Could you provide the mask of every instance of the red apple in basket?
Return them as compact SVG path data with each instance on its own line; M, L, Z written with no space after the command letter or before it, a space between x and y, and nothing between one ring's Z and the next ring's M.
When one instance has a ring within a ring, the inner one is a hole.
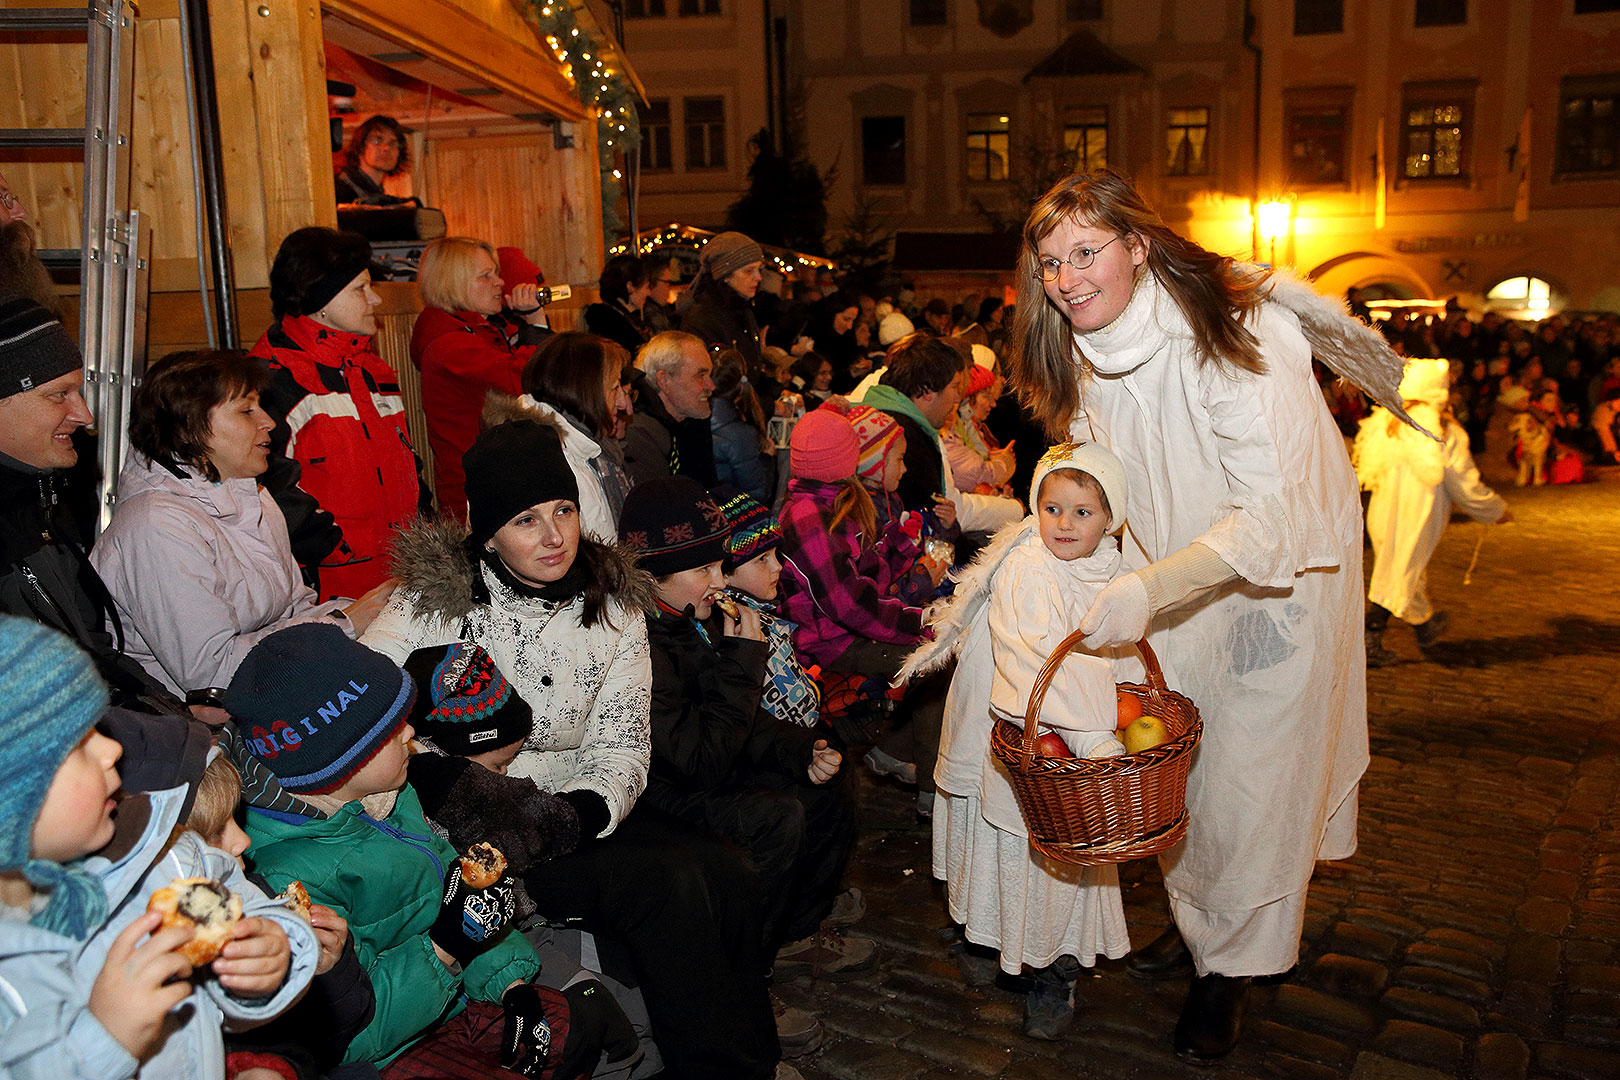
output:
M1057 758L1069 758L1074 756L1072 752L1061 736L1054 731L1048 730L1037 738L1034 751L1037 756Z

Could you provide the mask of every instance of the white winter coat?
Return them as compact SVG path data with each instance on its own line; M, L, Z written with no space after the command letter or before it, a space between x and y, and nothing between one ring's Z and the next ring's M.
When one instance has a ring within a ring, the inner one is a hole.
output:
M1081 375L1081 404L1070 427L1075 440L1098 440L1122 460L1131 494L1131 514L1123 541L1123 569L1135 570L1199 541L1212 549L1242 577L1199 603L1157 617L1148 632L1171 686L1195 701L1206 724L1189 782L1190 827L1186 840L1162 858L1167 888L1176 899L1210 911L1250 910L1306 888L1330 816L1353 793L1368 761L1361 593L1361 526L1356 478L1311 371L1311 351L1293 311L1276 302L1264 302L1249 324L1261 344L1266 373L1254 375L1200 360L1189 326L1171 297L1146 272L1121 317L1107 327L1075 338L1092 370ZM1316 320L1348 319L1340 313L1317 311Z
M608 617L589 628L582 627L582 599L560 604L518 596L482 565L474 569L459 551L462 529L439 524L421 525L400 535L394 546L394 571L402 583L392 600L370 625L360 641L402 665L414 649L465 640L483 647L534 713L533 730L507 773L527 778L548 793L580 789L599 793L610 811L610 834L646 787L650 758L651 663L641 591L644 574L626 567L625 556L606 549L627 585L607 601ZM491 596L488 604L475 604L469 599L470 573L479 573Z
M1362 422L1355 446L1357 471L1363 487L1372 492L1367 512L1367 526L1375 557L1367 598L1403 620L1417 625L1430 620L1434 612L1426 590L1426 569L1455 506L1482 523L1495 523L1507 508L1503 499L1483 483L1469 449L1468 434L1453 420L1442 420L1433 404L1409 405L1413 417L1427 429L1444 433L1440 444L1400 423L1385 409L1377 408Z
M284 517L271 495L250 478L215 483L196 476L180 476L134 452L120 475L116 513L89 557L115 601L125 637L125 652L178 696L202 688L226 686L240 662L261 638L296 623L326 620L353 634L341 601L319 602L317 594L304 584L291 550Z

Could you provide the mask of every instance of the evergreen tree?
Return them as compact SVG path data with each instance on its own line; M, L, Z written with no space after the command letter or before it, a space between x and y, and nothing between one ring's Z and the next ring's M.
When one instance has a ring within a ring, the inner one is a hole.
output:
M726 228L742 232L762 244L784 247L807 254L822 255L827 224L826 193L829 179L822 176L810 162L801 157L778 154L767 130L762 129L748 140L755 155L748 171L749 187L728 209Z

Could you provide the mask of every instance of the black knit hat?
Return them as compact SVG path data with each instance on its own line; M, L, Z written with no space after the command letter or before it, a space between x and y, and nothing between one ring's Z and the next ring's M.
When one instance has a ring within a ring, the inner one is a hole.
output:
M18 296L0 297L0 400L27 391L82 368L83 361L79 350L57 316L32 299Z
M500 749L527 738L532 728L533 712L482 647L467 641L416 649L406 660L405 669L420 689L410 719L413 727L449 755L465 757Z
M698 482L684 475L651 479L636 486L627 496L619 519L621 542L636 552L640 566L656 578L721 561L726 554L725 543L730 531L727 520L714 499Z
M541 503L564 499L579 502L578 481L562 450L561 439L556 429L528 419L504 423L481 433L462 458L472 542L481 548L496 532L521 511Z
M263 638L242 661L231 680L222 704L235 720L248 748L264 762L285 789L298 794L320 794L335 790L361 769L407 721L416 692L412 680L386 657L354 641L335 625L303 622Z

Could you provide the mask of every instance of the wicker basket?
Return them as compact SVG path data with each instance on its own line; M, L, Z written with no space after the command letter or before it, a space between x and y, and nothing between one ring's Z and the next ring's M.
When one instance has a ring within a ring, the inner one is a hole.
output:
M1155 654L1145 639L1138 644L1147 670L1148 685L1121 683L1117 689L1140 699L1143 713L1162 718L1171 737L1166 743L1135 754L1099 759L1039 756L1035 752L1040 706L1060 665L1084 636L1078 631L1064 639L1042 667L1032 690L1023 728L999 718L992 731L991 751L1008 769L1014 792L1036 849L1055 860L1079 866L1126 862L1158 854L1182 840L1188 824L1185 795L1192 753L1202 735L1199 711L1188 698L1168 689Z

